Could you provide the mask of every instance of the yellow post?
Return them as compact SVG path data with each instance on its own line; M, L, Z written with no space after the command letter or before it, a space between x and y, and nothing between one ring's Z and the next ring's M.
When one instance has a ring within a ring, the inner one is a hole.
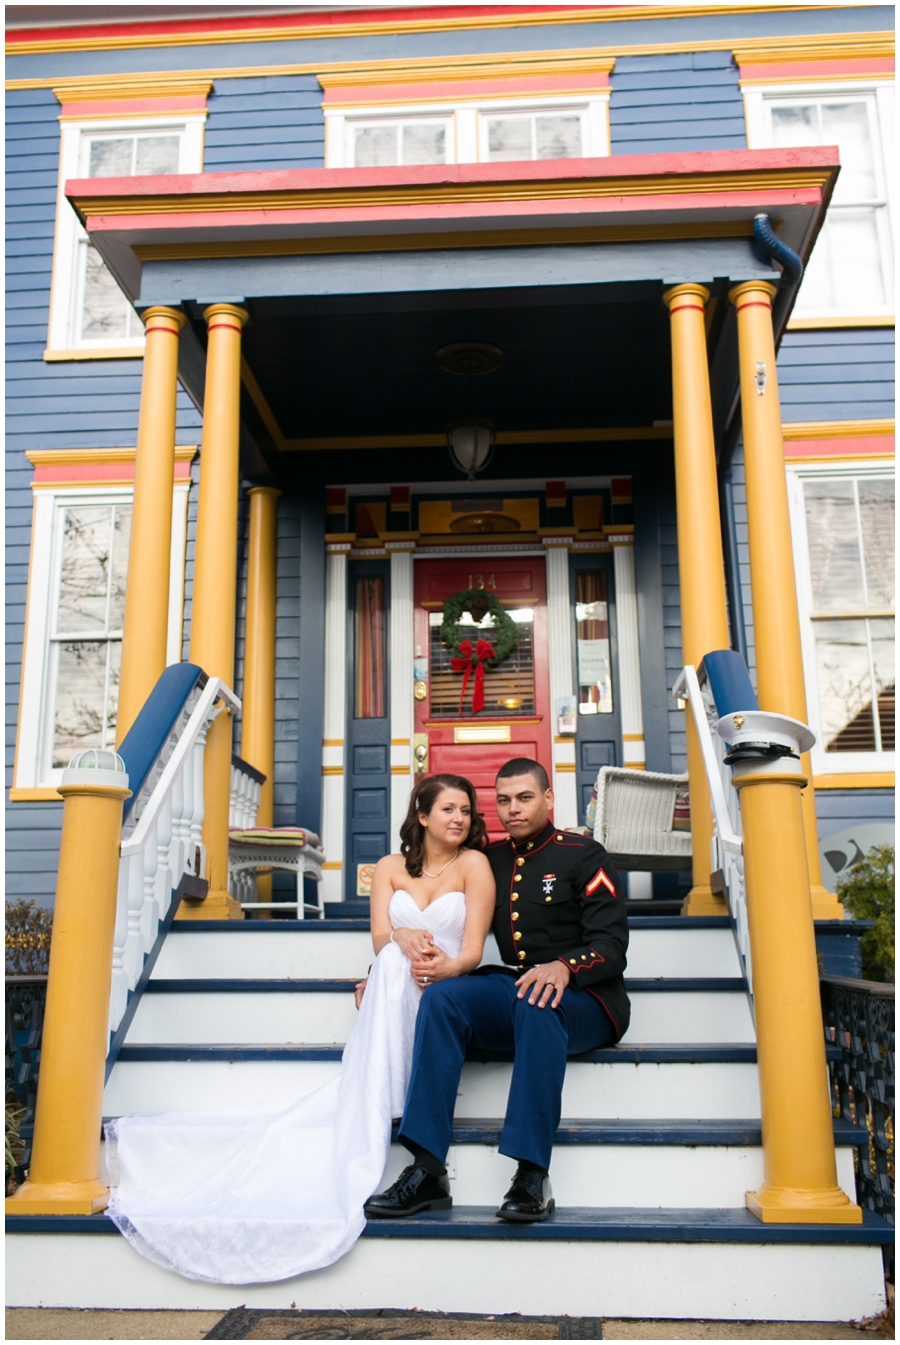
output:
M260 826L271 827L273 822L273 803L275 696L277 504L281 491L270 487L254 487L249 491L250 503L242 720L242 756L267 777L261 787L256 823ZM257 877L258 900L262 902L271 901L272 875Z
M742 417L747 498L748 532L758 696L761 709L785 714L804 723L808 720L789 510L771 304L775 286L759 280L734 286L729 295L737 310ZM802 766L809 782L802 795L805 841L815 918L842 919L843 907L822 884L815 801L810 757L805 753Z
M190 656L208 675L221 677L229 686L233 684L237 561L237 515L239 480L239 422L241 333L248 312L231 304L215 304L205 310L208 339ZM179 917L208 919L241 918L241 906L228 895L228 833L233 721L230 712L224 708L210 727L206 741L204 777L205 814L203 834L207 860L208 894L204 902L179 907Z
M760 1086L765 1179L759 1191L747 1193L747 1207L765 1223L860 1224L863 1213L838 1186L814 930L800 793L806 783L799 758L744 761L735 764L733 784L740 792Z
M32 1160L27 1180L6 1203L7 1214L92 1214L107 1207L109 1190L99 1179L99 1151L113 951L123 801L131 795L121 759L110 752L85 752L76 757L58 789L65 802L53 923ZM100 761L100 768L78 769L85 756ZM113 769L103 769L105 759Z
M178 357L180 332L187 318L181 311L165 307L152 307L143 314L146 336L139 421L133 508L122 647L117 730L117 742L122 742L166 665Z
M710 294L702 285L684 284L667 291L664 298L670 310L673 383L673 404L677 521L683 662L697 665L706 653L730 647L726 608L723 556L705 328L705 306ZM683 906L684 915L727 915L726 902L710 888L712 821L710 798L700 747L691 714L686 715L687 750L691 814L693 886Z

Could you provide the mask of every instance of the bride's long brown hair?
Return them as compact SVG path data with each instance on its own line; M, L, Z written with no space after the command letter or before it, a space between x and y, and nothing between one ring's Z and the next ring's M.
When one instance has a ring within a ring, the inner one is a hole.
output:
M464 792L468 797L471 809L471 821L468 835L460 842L460 848L483 849L487 834L483 817L477 810L477 799L475 789L471 782L464 777L446 773L429 777L416 786L411 793L407 815L400 829L401 843L401 853L404 857L406 870L414 878L422 875L425 850L425 829L418 819L420 814L429 815L439 796L445 790L450 789Z

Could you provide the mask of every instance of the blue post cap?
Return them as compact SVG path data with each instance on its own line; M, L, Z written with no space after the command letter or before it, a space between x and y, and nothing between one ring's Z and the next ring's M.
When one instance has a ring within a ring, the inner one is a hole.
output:
M759 711L759 703L753 688L745 662L741 654L732 650L718 650L705 655L698 669L698 677L702 684L704 674L708 681L719 716L722 717L736 711Z

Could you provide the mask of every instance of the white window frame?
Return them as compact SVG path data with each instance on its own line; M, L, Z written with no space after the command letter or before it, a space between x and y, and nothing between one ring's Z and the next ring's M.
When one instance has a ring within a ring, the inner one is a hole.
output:
M895 189L894 171L894 86L891 80L872 79L843 81L807 81L756 86L743 91L748 146L752 149L772 148L770 108L780 102L867 99L872 109L873 153L884 205L874 206L885 292L885 303L874 308L854 309L832 306L825 308L808 308L802 304L802 287L795 317L806 324L819 320L830 323L843 318L850 326L854 320L876 319L893 320L894 256L892 230ZM852 202L841 202L837 209L852 208ZM874 204L866 201L866 208Z
M326 135L326 166L330 168L354 167L353 148L353 131L359 125L396 124L414 120L451 120L452 127L447 139L447 164L488 162L486 119L505 115L538 115L553 111L581 113L583 120L582 158L608 157L610 153L609 106L611 92L608 88L583 96L567 94L480 100L427 104L407 104L367 109L325 111Z
M107 120L61 121L59 176L47 350L47 356L63 357L67 354L95 354L102 358L138 355L144 350L145 340L143 333L128 338L85 339L80 336L80 305L84 281L81 254L87 235L65 195L66 181L86 176L85 151L88 139L98 135L165 133L177 133L180 137L179 173L202 173L205 112L145 118L125 117Z
M54 624L54 604L58 595L64 509L133 502L133 486L113 485L92 488L44 487L35 490L19 717L13 790L53 790L61 783L62 770L49 766L52 735L52 676L51 637ZM189 481L179 481L173 484L173 506L167 646L167 664L181 662Z
M893 461L861 459L853 462L788 464L787 469L798 602L801 626L801 637L809 719L817 738L811 754L814 775L831 775L894 771L895 752L888 751L827 753L824 748L817 673L811 577L803 484L805 480L883 478L896 476Z

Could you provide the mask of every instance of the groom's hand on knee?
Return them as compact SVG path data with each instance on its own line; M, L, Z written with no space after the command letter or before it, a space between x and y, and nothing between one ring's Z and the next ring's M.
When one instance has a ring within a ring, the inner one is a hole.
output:
M562 1000L564 991L571 979L569 968L560 961L535 966L516 981L519 1000L528 995L528 1003L543 1009L549 1005L556 1009Z

